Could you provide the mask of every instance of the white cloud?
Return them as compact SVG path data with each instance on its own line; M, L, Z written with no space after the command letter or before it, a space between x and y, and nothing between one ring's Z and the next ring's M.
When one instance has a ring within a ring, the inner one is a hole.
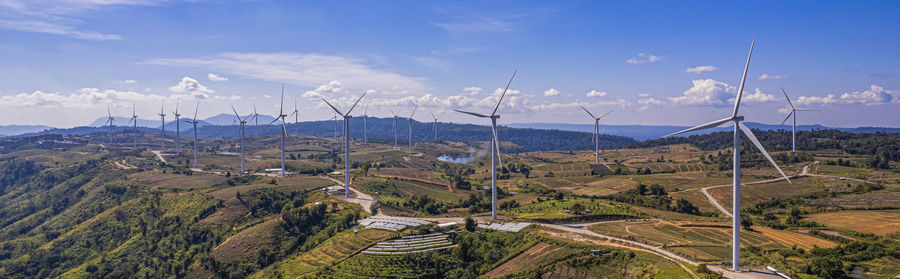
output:
M698 66L690 68L685 69L684 72L687 73L696 74L700 74L705 72L709 72L717 70L717 67L709 65L701 65L703 66Z
M66 36L78 39L91 40L120 40L123 38L119 35L111 34L107 34L91 31L80 31L71 26L45 21L30 20L22 21L0 20L0 28L8 29L26 32L41 33Z
M267 99L273 98L272 97L272 96L268 94L264 94L263 97Z
M646 93L642 93L637 96L643 98L651 96L650 94Z
M652 106L658 106L666 104L666 102L650 97L649 98L649 94L640 94L643 95L647 95L641 97L645 97L638 100L638 104L642 106L638 108L638 111L642 111L646 110Z
M207 99L214 91L206 87L201 84L196 80L190 77L184 77L179 83L175 85L168 88L170 92L181 93L187 93L194 98L199 99Z
M575 101L576 102L562 103L553 103L541 104L533 105L528 107L530 111L540 112L548 110L557 109L567 109L578 108L581 106L618 106L624 108L633 104L623 99L615 99L617 100L605 101L589 102L587 103Z
M119 104L127 104L129 105L133 102L141 103L150 102L159 102L163 101L172 102L193 97L189 94L177 94L165 95L147 94L131 91L120 91L108 89L103 90L96 88L80 88L74 93L66 95L62 93L58 92L49 93L38 90L31 93L23 93L5 96L0 97L0 106L19 107L39 107L62 108L89 108L100 107L110 104L114 105ZM225 98L230 100L241 97L235 96Z
M784 79L784 77L780 75L773 75L763 74L756 79L758 80L777 80Z
M674 104L701 105L718 105L723 103L736 92L736 88L725 83L711 79L692 80L693 86L687 90L683 92L683 96L675 97L669 97L668 99Z
M483 89L479 87L465 87L463 90L463 91L468 92L470 96L473 96L479 94Z
M131 79L127 80L124 80L119 83L128 84L135 84L136 82L135 80Z
M546 96L558 96L560 93L561 92L554 88L547 89L549 90L544 91L543 95Z
M204 67L228 74L263 80L279 82L286 82L309 87L315 87L333 80L340 80L346 88L357 90L370 89L386 91L396 86L415 92L425 91L425 86L420 78L416 78L374 68L366 64L364 60L359 58L317 54L289 53L223 53L214 56L194 58L151 59L145 62L149 64L182 67Z
M592 90L585 95L588 97L602 97L607 95L607 92L594 90Z
M208 73L208 79L212 81L226 81L229 79L225 77L222 77L218 75L212 73Z
M770 102L776 99L774 95L768 94L763 93L759 88L756 88L753 94L749 94L745 91L741 101L743 103L753 103ZM734 103L734 98L731 98L727 101L730 103Z
M653 63L659 61L663 59L663 57L658 56L650 54L643 53L639 53L638 57L631 58L627 60L626 61L627 64L634 64Z
M839 98L833 94L829 94L823 97L817 96L802 96L798 97L795 103L805 105L817 105L840 104L859 104L872 106L873 105L900 104L900 99L896 95L900 93L895 90L885 90L883 87L872 84L867 90L850 92L841 94Z

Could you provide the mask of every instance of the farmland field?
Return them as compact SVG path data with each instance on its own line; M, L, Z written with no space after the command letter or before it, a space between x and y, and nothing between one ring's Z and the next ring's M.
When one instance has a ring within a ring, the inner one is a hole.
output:
M318 269L339 261L344 259L352 255L374 243L391 237L393 233L381 230L376 230L360 229L358 233L354 233L349 230L340 233L331 238L307 252L285 261L277 267L276 273L285 278L295 278L312 272ZM272 271L264 270L257 273L254 277L259 278L264 278L264 274Z
M792 184L785 181L778 181L770 183L747 185L741 186L741 206L750 206L774 198L787 198L819 192L825 190L840 193L851 191L860 182L850 181L841 181L836 179L808 177L791 179ZM731 208L732 200L732 191L731 187L719 187L710 189L709 192L724 208Z
M870 233L883 236L886 236L891 234L900 233L900 210L874 210L858 211L850 210L834 212L822 213L810 215L807 219L827 226L855 231L865 233Z

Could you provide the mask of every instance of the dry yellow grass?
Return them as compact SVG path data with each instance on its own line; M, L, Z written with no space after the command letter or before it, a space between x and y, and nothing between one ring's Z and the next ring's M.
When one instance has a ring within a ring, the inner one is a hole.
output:
M809 235L792 232L772 229L767 227L758 226L754 226L753 229L770 239L785 245L786 246L791 246L795 245L799 248L810 250L814 246L822 248L830 248L836 246L836 243L826 240L814 237Z
M872 233L878 235L885 236L894 233L900 233L900 210L852 210L824 213L812 215L806 219L831 227L846 229L866 233Z

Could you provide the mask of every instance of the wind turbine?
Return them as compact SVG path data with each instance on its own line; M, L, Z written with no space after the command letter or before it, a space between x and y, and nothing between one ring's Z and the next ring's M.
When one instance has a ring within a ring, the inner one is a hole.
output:
M411 124L412 122L412 118L417 108L417 104L413 110L408 119L409 134L408 141L408 147L409 145L408 152L408 156L412 156L413 139L412 134L412 128Z
M297 99L295 98L294 110L291 115L290 115L287 117L294 116L295 118L295 129L299 121L299 112L297 104ZM298 133L299 135L299 132Z
M732 115L726 118L703 124L678 132L664 136L664 138L684 133L717 127L728 122L734 122L733 157L733 235L732 243L733 247L733 255L732 269L736 271L739 270L740 264L740 170L740 130L744 133L756 147L790 184L789 179L765 150L761 144L749 128L742 123L744 117L738 115L740 102L749 66L750 59L755 41L755 36L751 44L744 70L738 90Z
M792 153L796 153L796 117L797 111L816 111L811 109L799 108L795 108L787 95L785 90L782 88L783 93L787 100L791 108L791 111L783 121L781 125L783 126L786 121L793 116L792 135Z
M133 114L129 122L133 124L133 148L136 148L136 142L137 132L136 123L137 117L135 109L135 105L133 101Z
M285 118L288 116L284 114L283 109L284 84L283 83L281 95L280 111L278 115L270 124L277 122L280 118L282 126L281 137L282 137L281 144L281 175L285 177L285 151L286 129Z
M112 131L114 124L114 120L115 120L111 115L111 113L109 105L107 105L108 112L108 116L107 120L105 124L109 124L108 127L109 130L108 135L109 143L111 144L113 143L112 134L113 133Z
M595 116L583 106L581 106L591 117L594 121L593 142L594 140L595 146L595 164L600 164L599 159L599 120L606 115L613 111L614 110L610 110L609 112L603 114L598 117Z
M392 131L393 129L394 137L394 146L392 146L396 149L398 147L397 140L398 142L397 124L398 119L398 115L399 114L395 113L392 109L390 110L393 116Z
M344 121L343 120L344 145L345 159L344 157L345 173L345 197L350 198L349 192L350 178L349 168L350 164L349 159L349 144L350 140L349 136L349 122L351 117L352 119L351 113L360 100L364 97L367 92L364 92L351 107L345 114L339 110L322 97L322 100L335 111L335 113L339 114L343 117Z
M259 132L258 128L259 122L258 124L259 115L257 112L255 105L255 101L253 104L254 113L253 111L253 116L255 121L254 128L257 132L257 133Z
M366 103L364 112L363 116L364 126L363 132L364 130L364 145L367 146L368 146L367 138L367 117L368 103Z
M194 158L192 164L193 162L193 168L197 168L197 125L200 121L197 121L197 113L199 109L199 100L197 103L194 116L190 121L186 121L187 123L191 123L193 126L193 154Z
M335 125L334 126L334 133L333 137L336 138L338 137L338 127L337 116L335 115L334 114L332 120Z
M176 131L176 136L175 140L176 144L176 156L180 156L180 118L181 114L178 111L179 105L179 101L176 101L176 110L172 113L175 117Z
M158 114L161 118L161 150L165 150L165 118L166 114L164 112L164 107L165 101L163 101L161 106L161 110L160 114Z
M499 99L494 109L490 115L486 115L477 113L458 110L453 110L458 112L467 114L482 118L488 118L491 120L492 130L491 153L491 158L492 202L492 219L497 220L497 179L496 172L497 164L502 165L499 150L499 141L496 128L496 121L501 115L497 115L497 111L511 83L517 72L515 71Z
M234 107L232 106L236 120L239 121L240 129L240 134L241 156L241 174L246 173L245 168L245 158L244 137L244 128L248 118L252 116L252 113L244 118L241 118Z
M438 140L437 133L437 124L438 118L434 115L436 114L432 113L431 114L433 118L433 124L434 140L436 141Z

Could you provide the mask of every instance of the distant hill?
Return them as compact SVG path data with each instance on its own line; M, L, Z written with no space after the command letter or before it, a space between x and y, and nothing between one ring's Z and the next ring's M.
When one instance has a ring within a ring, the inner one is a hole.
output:
M685 129L690 128L690 126L672 126L658 125L654 126L644 125L606 125L600 124L600 133L605 134L616 135L630 137L640 141L652 139L656 139L665 135ZM594 129L592 124L572 124L550 123L518 123L506 125L510 127L522 128L553 129L572 131L590 132ZM872 133L877 132L900 133L900 128L870 127L848 128L833 128L820 125L797 125L798 131L822 130L830 129L854 133ZM783 126L775 124L767 124L752 122L743 122L749 127L753 129L777 131L779 129L789 130L791 127L787 125ZM725 131L729 131L733 129L730 125L686 134L687 135L706 134L714 132Z
M223 113L202 120L212 125L219 125L223 126L234 125L235 118L233 114L227 114ZM258 122L262 124L267 124L271 123L274 119L274 117L267 115L260 114ZM249 125L254 125L256 120L252 117L247 120ZM242 118L248 115L241 115Z
M41 125L9 125L7 126L0 126L0 137L8 136L12 136L21 134L38 132L49 129L52 129L52 127Z

